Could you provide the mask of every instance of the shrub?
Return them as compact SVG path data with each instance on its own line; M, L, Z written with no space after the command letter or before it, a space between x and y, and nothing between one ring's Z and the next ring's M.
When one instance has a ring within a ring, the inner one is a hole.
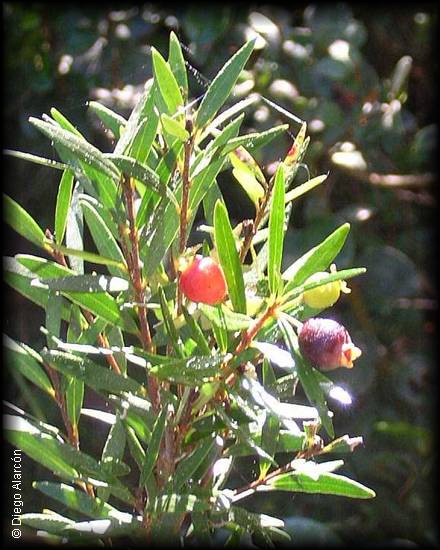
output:
M34 488L62 504L65 515L49 511L22 514L21 521L47 537L75 542L87 538L108 540L124 535L140 541L207 542L220 527L228 531L232 542L250 534L257 545L288 537L281 519L249 511L242 502L261 490L331 494L354 498L372 498L375 492L349 477L333 472L344 465L343 460L326 460L327 454L352 452L362 441L362 437L336 436L326 397L350 398L300 352L297 335L304 321L321 313L304 301L308 291L364 273L363 267L326 272L344 245L350 225L344 224L283 270L283 241L293 202L327 179L321 175L295 187L295 177L309 144L304 123L287 155L271 178L266 177L251 154L287 130L287 124L254 134L239 135L244 105L239 103L219 113L253 50L252 40L239 49L218 73L197 107L189 101L185 61L176 36L171 33L168 60L152 48L153 76L128 120L95 102L89 106L116 137L113 153L100 152L56 109L42 119L29 119L52 142L61 160L56 162L22 152L16 155L61 171L53 228L44 230L14 199L4 197L6 221L20 234L42 250L42 256L19 254L5 260L5 282L44 310L46 347L38 351L5 335L6 360L59 408L62 430L16 408L6 419L6 433L11 443L53 473L60 481L34 481ZM218 173L231 167L236 182L243 187L255 209L255 217L234 227L216 180ZM260 467L255 478L234 489L228 484L234 463L254 454ZM106 429L107 437L99 457L82 450L95 435L82 427L84 416ZM203 242L189 247L188 236L201 209L205 220ZM202 261L209 265L210 284L221 284L213 299L198 271ZM187 292L190 276L197 276L200 293ZM95 397L96 409L83 406L88 394ZM86 226L96 249L87 251ZM302 391L310 404L302 404Z

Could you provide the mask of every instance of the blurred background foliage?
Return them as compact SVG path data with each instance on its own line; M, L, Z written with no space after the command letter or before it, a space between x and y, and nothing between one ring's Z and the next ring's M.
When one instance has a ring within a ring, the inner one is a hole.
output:
M345 220L352 224L351 236L338 260L338 267L367 266L368 272L350 285L353 291L327 313L347 326L363 354L352 371L337 371L331 375L353 395L353 404L346 408L334 403L336 433L364 436L365 447L346 459L346 472L376 491L376 500L364 502L312 495L256 497L248 506L265 513L284 516L296 543L311 542L316 545L347 542L437 543L433 476L436 456L433 421L437 297L435 284L436 158L437 129L434 106L438 100L435 37L438 16L436 4L394 4L381 8L364 4L297 4L290 8L274 5L179 5L145 4L114 10L101 4L8 3L3 4L4 56L4 147L56 158L55 152L26 120L56 107L99 147L110 151L113 139L87 109L87 100L98 100L127 117L148 77L152 76L150 45L167 55L169 31L174 29L185 48L194 98L200 96L223 63L247 38L256 37L256 49L234 92L233 102L256 92L307 122L311 143L305 160L312 177L329 171L327 182L296 203L286 242L286 264L310 248ZM5 189L45 227L51 227L59 173L5 156ZM288 121L291 131L259 153L258 160L269 174L286 153L300 126L262 99L249 107L242 131L260 130ZM41 311L8 289L6 296L5 331L12 337L33 345L44 344L38 329L43 322ZM253 215L252 205L228 173L221 175L220 184L235 222ZM44 407L44 398L15 375L13 384L8 383L7 398L35 414ZM8 255L38 252L5 227L4 251ZM25 511L36 511L43 506L29 484L44 473L28 462L29 492L24 495ZM236 464L237 486L253 471L254 463L244 460ZM86 444L99 453L103 442L94 435ZM306 167L299 173L298 184L308 178Z

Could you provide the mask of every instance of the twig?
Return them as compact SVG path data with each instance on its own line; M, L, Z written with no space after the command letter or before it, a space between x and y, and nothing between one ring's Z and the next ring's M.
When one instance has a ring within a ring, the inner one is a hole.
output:
M242 227L246 227L246 231L240 252L240 261L243 263L245 259L253 240L264 217L266 213L267 206L268 206L272 191L274 182L274 178L272 178L269 183L268 187L260 203L257 205L255 217L253 221L247 221L249 222Z
M140 265L139 246L138 232L136 227L135 218L134 193L134 181L130 178L124 176L122 183L125 198L129 228L130 251L125 244L124 240L126 236L120 227L121 239L124 243L123 249L135 295L135 302L141 303L145 303L145 286L142 278ZM144 349L150 352L154 351L150 330L147 317L147 308L141 307L137 309L140 326L140 331L139 338ZM154 376L147 375L147 382L148 392L154 411L158 413L160 406L159 384Z
M190 174L190 163L193 145L192 126L191 118L186 120L186 128L190 135L189 139L184 144L184 157L182 175L182 203L180 211L179 255L184 253L188 237L187 233L188 219L189 197L191 185ZM182 294L179 283L180 275L179 270L177 274L178 278L176 301L177 305L177 314L181 314L182 300Z

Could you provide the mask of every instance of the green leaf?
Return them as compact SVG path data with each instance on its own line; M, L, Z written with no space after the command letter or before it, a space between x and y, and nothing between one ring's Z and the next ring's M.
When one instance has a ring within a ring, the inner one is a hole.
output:
M223 304L215 307L205 304L199 304L199 308L212 324L219 328L225 328L229 331L246 330L254 320L250 317L239 313L233 312Z
M97 209L88 201L80 198L79 203L82 209L88 227L90 231L95 244L101 256L109 258L117 262L121 265L125 265L125 259L121 250L110 228ZM109 272L113 275L120 276L125 275L125 271L111 264L107 264Z
M60 333L61 323L61 315L64 298L60 294L50 288L49 291L48 304L46 310L46 328L51 332L57 337L58 337Z
M115 147L114 152L115 155L126 155L133 145L134 141L139 133L140 127L146 117L148 117L154 104L155 86L150 80L146 85L142 95L132 111L122 134Z
M173 487L176 492L179 492L185 484L188 484L188 481L193 478L194 474L202 464L205 458L213 449L216 445L215 437L211 437L203 441L186 457L180 461L173 476ZM193 479L194 485L199 479Z
M187 359L178 359L163 363L150 368L150 372L160 379L169 381L173 383L187 384L191 386L197 386L204 382L208 381L212 377L218 375L220 366L225 359L225 355L217 355L213 356L198 356Z
M172 72L174 75L184 98L186 99L188 95L188 81L185 61L180 44L179 40L174 32L171 30L169 42L169 52L168 63Z
M60 112L55 108L51 108L50 112L53 118L61 127L70 132L74 134L78 137L84 139L84 137L70 121Z
M288 129L290 125L284 124L286 125L280 125L261 132L244 134L231 139L225 147L224 152L226 154L236 149L241 146L245 147L249 151L255 151L255 150L265 146Z
M5 363L8 369L17 369L28 379L52 397L54 397L54 390L48 377L43 368L43 362L39 354L25 344L20 344L16 342L8 336L4 334L3 338L4 354Z
M27 269L30 277L33 277L32 273L39 277L61 277L76 274L71 269L55 262L42 257L26 254L18 254L14 257L16 261Z
M255 40L251 40L233 55L218 73L203 98L195 118L195 126L200 129L212 119L231 93L232 89L251 54L254 46Z
M69 168L66 164L62 163L49 159L28 153L12 150L7 150L3 150L4 154L11 156L37 164L64 171Z
M145 117L138 126L137 130L132 139L132 141L128 148L128 156L132 157L141 163L146 163L157 132L159 118L154 107L154 94L153 94L150 101L147 102L146 108Z
M318 245L314 247L292 264L289 268L285 270L282 276L284 280L288 281L284 289L286 293L297 286L301 284L314 273L326 270L342 248L348 235L350 228L350 224L345 223L337 229Z
M192 315L191 316L186 307L182 304L182 311L184 315L185 320L191 333L192 339L197 343L198 349L198 354L210 356L211 352L209 345L204 333Z
M220 200L216 204L214 214L214 226L215 242L220 263L224 273L228 288L229 295L235 312L246 314L246 300L242 269L241 264L227 210L224 204Z
M146 511L152 514L172 513L201 512L208 510L210 507L210 503L205 499L202 500L199 496L192 494L187 494L181 495L173 493L171 494L165 494L158 497L147 504Z
M68 213L72 196L73 185L74 181L74 173L70 170L64 170L59 186L56 203L55 216L55 238L58 243L62 244L64 237L66 228Z
M111 277L103 275L78 275L54 278L53 279L43 278L38 283L54 291L79 292L84 293L102 293L106 292L113 293L117 293L125 291L129 288L129 282L125 279L117 277Z
M33 487L48 496L56 500L68 508L81 513L88 517L97 518L107 518L118 512L117 509L98 498L93 498L83 491L78 490L67 484L43 481L41 482L33 482Z
M359 498L363 499L375 497L375 492L367 487L356 481L350 479L344 476L332 473L322 473L317 480L305 473L291 472L290 473L282 474L273 478L268 481L268 486L276 490L310 493L329 494L343 496L351 498Z
M143 532L142 523L138 518L127 513L119 512L113 512L111 516L105 519L97 519L89 521L81 521L71 525L66 526L64 533L65 537L69 537L69 541L71 540L79 545L84 544L86 541L88 544L95 539L100 539L96 542L100 542L105 537L107 541L119 537L140 537Z
M182 123L164 113L160 116L163 127L167 133L177 138L181 141L184 142L188 140L190 136L189 132L187 131Z
M48 290L31 286L31 282L33 278L33 274L19 263L15 258L4 258L4 281L18 292L36 304L46 309L48 302ZM70 308L64 305L63 304L62 317L65 321L70 319Z
M153 65L153 70L155 81L159 89L161 95L168 109L168 114L174 114L183 104L183 98L177 82L169 65L158 51L153 46L151 49Z
M15 231L28 240L40 247L44 248L45 235L43 231L27 211L8 195L4 194L4 219Z
M98 102L94 101L89 101L88 106L100 119L107 128L111 130L117 140L120 138L120 134L121 128L125 128L127 124L127 120L107 107Z
M158 417L157 418L152 431L151 438L149 443L145 461L143 467L140 478L140 485L145 486L153 472L153 469L159 455L161 442L166 427L166 423L168 412L168 406L164 405Z
M277 453L284 452L291 453L299 451L304 448L306 437L304 433L296 434L286 430L280 430L279 432L276 450ZM236 443L229 447L226 452L226 456L247 456L255 454L255 451L248 445L244 443ZM256 437L261 439L261 434L257 432Z
M125 311L122 312L117 302L113 297L106 293L97 294L86 292L74 292L62 291L64 296L73 302L87 309L91 312L102 317L108 322L121 328L133 334L138 334L137 325L131 316ZM72 271L60 265L41 258L25 255L17 255L17 260L32 271L43 277L62 277L66 275L71 275Z
M284 175L283 166L280 164L275 175L275 180L269 220L268 251L268 274L269 288L272 295L276 295L279 290L281 281L281 272L280 274L282 259L284 235L284 208L285 198Z
M41 431L23 417L8 415L4 415L4 426L6 438L17 448L21 449L25 453L31 458L58 475L70 479L78 478L78 471L61 456L56 444L61 445L52 436Z
M281 330L285 342L293 357L294 355L298 375L300 382L309 401L317 408L323 427L331 438L335 437L333 426L323 391L319 384L319 381L315 374L315 369L308 364L308 362L304 361L299 351L297 338L290 324L282 318L278 318L278 325Z
M64 517L54 512L45 511L47 513L30 513L22 514L20 517L22 523L35 529L47 531L48 533L62 534L65 527L76 524L73 520Z
M102 452L101 461L102 468L107 472L116 473L117 467L121 462L123 458L126 444L126 433L123 421L121 420L119 412L117 413L113 424L110 429ZM107 501L111 493L111 489L104 487L98 489L97 495L103 500Z
M86 179L83 176L76 184L73 189L68 214L65 237L66 247L71 249L84 250L84 242L83 238L84 228L83 212L80 206L79 199L80 193L83 188L81 181ZM73 255L68 256L70 266L71 266L74 271L80 274L84 273L84 263L83 259Z
M66 407L69 418L75 428L77 427L79 420L83 403L84 395L84 382L75 378L71 378L68 382L65 394L66 398Z
M169 338L170 342L176 353L180 357L184 356L182 347L171 313L168 306L163 288L159 285L158 293L161 310L163 316L165 328Z
M102 367L89 359L71 354L54 350L42 351L42 357L55 369L66 375L71 376L83 381L94 390L115 393L126 391L136 393L143 393L142 387L138 382L131 378L121 376L108 368Z
M236 167L232 170L233 175L244 190L253 203L257 205L259 200L264 196L264 190L255 177L245 166L239 166L241 167ZM231 160L234 157L230 157Z
M257 456L264 458L270 463L277 467L277 464L273 458L257 444L251 434L250 434L242 428L240 427L238 423L230 418L222 408L217 405L215 405L216 410L221 419L225 422L226 426L235 433L239 441L247 446L249 446Z
M112 154L105 154L106 158L110 158L115 165L119 168L124 175L135 178L145 184L150 189L159 195L163 197L165 196L172 197L171 191L166 186L162 184L156 173L152 169L130 157Z
M122 270L126 269L125 268L125 264L121 261L120 261L84 250L71 248L49 241L46 238L45 243L55 250L63 253L67 255L82 259L88 262L100 265L111 265L117 267Z
M329 174L324 174L326 175L321 175L313 178L298 186L290 190L285 196L285 202L286 204L291 201L295 200L315 187L319 185L324 182L327 178Z
M117 183L119 180L119 173L116 168L109 160L105 158L102 152L91 144L68 131L36 118L30 116L29 122L35 126L43 133L49 137L54 143L55 147L60 145L69 151L81 161L109 178Z

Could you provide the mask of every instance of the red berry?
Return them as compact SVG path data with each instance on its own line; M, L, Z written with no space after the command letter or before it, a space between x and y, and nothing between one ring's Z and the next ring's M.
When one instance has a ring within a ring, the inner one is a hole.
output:
M306 358L316 367L323 371L331 370L341 367L352 368L354 360L361 355L361 350L354 345L348 332L342 325L331 319L315 318L311 318L304 323L298 335L298 340L301 353Z
M227 292L227 288L225 278L221 268L212 258L196 255L194 260L188 268L181 273L179 285L182 292L186 297L195 302L201 302L206 304L213 305L221 302L225 299Z

